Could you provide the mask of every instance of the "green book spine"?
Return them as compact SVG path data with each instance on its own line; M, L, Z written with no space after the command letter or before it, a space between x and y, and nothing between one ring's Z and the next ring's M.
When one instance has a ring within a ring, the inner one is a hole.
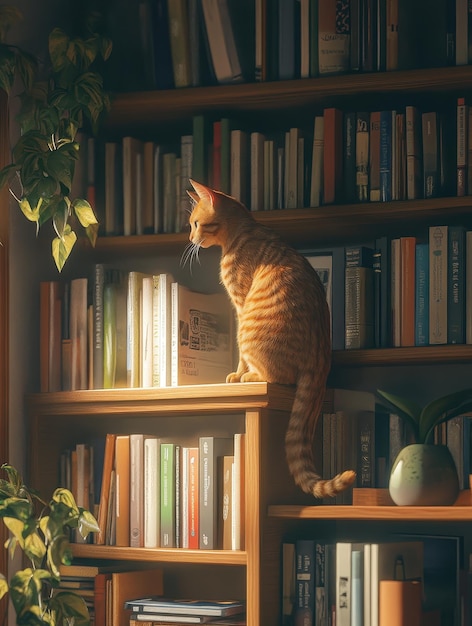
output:
M175 515L176 511L175 506L175 459L176 445L173 443L162 443L161 448L161 547L175 547Z

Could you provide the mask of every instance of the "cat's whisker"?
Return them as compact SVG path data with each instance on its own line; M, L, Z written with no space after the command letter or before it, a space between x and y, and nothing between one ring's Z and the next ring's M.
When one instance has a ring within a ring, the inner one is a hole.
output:
M194 244L190 242L186 245L181 257L180 264L181 267L184 267L191 256L193 251Z

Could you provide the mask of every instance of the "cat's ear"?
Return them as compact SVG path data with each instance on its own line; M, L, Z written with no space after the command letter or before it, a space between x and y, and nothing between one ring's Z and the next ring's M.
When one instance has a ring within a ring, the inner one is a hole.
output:
M194 203L197 204L199 200L199 197L196 192L195 192L191 190L187 190L187 193Z
M215 196L214 192L209 188L189 178L189 181L193 187L198 197L197 199L205 200L213 205L214 200ZM191 192L189 192L190 197L194 198L194 194L193 196Z

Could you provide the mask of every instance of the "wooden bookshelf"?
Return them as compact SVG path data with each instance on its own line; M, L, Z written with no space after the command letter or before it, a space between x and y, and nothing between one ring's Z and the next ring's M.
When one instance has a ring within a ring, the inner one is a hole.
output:
M212 385L159 389L130 389L66 392L29 395L27 402L30 424L30 475L39 491L47 493L57 484L57 460L61 451L82 438L141 429L187 440L204 431L229 433L246 431L246 526L245 549L239 552L171 549L116 548L111 546L73 545L75 557L162 563L164 568L178 567L190 569L195 590L202 580L222 595L231 586L247 598L248 626L274 626L279 623L280 547L285 533L294 532L306 522L313 528L337 527L337 522L377 522L376 533L393 523L420 523L422 528L453 521L461 525L470 545L471 502L469 492L464 492L455 507L399 507L376 503L328 506L316 505L296 488L286 470L284 436L293 399L292 389L263 383L233 385ZM119 137L126 133L180 133L189 129L195 114L234 115L259 125L288 115L297 120L312 120L315 107L342 106L354 109L374 100L379 106L393 99L410 103L449 100L472 93L472 66L335 76L313 79L183 89L116 95L105 130L106 137ZM256 212L254 218L279 232L289 242L304 250L369 240L386 233L395 236L423 232L430 224L463 222L472 228L472 196L392 202L339 205ZM462 364L469 367L472 360L472 345L341 351L333 352L333 371L376 367ZM169 234L122 237L99 237L91 259L104 262L122 257L181 256L188 241L187 232Z

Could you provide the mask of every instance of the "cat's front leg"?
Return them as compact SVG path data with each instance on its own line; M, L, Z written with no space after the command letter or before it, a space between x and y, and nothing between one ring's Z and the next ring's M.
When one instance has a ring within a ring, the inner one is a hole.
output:
M236 372L233 372L227 375L226 380L227 383L234 383L241 382L241 378L244 374L248 372L248 367L244 359L240 359L238 365Z

